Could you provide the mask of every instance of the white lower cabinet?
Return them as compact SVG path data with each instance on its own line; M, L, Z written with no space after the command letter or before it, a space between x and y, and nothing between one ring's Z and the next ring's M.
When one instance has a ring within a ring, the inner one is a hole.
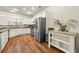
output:
M9 38L13 37L17 35L17 29L13 29L9 30Z
M30 34L31 32L30 28L21 28L19 29L12 29L1 32L0 33L0 49L2 50L5 46L8 41L8 38L11 38L19 35L26 34Z
M21 35L22 33L22 29L16 29L16 35Z
M16 36L24 34L29 34L31 32L30 29L31 28L21 28L19 29L13 29L9 30L9 36L10 38Z
M8 41L8 31L3 31L5 32L0 33L0 45L1 51L3 49Z
M31 33L31 29L29 28L23 28L22 30L22 34L30 34Z

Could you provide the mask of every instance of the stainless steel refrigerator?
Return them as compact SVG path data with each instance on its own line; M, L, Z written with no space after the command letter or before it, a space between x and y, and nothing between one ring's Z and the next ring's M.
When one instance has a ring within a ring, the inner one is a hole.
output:
M39 17L35 19L35 25L34 32L34 36L38 42L45 42L46 36L46 18L40 17Z

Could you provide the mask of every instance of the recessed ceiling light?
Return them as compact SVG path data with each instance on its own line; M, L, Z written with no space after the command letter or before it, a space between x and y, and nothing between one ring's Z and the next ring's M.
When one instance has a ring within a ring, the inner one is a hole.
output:
M9 11L11 12L15 12L19 10L15 8L14 8L11 10Z
M23 8L23 10L26 10L26 8Z
M14 11L18 11L18 9L14 8L13 9Z
M4 14L0 14L0 16L6 16Z
M31 14L33 14L29 11L25 12L30 15Z
M32 7L32 10L36 8Z

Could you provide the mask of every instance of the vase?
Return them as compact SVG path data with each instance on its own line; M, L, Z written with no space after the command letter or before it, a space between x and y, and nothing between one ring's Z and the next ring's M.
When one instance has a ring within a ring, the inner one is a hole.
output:
M61 31L66 31L66 26L63 26L61 27L60 28Z

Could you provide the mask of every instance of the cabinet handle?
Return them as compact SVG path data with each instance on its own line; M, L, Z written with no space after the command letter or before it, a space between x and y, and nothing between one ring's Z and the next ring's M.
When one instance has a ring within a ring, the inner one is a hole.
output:
M49 35L52 36L52 34Z

